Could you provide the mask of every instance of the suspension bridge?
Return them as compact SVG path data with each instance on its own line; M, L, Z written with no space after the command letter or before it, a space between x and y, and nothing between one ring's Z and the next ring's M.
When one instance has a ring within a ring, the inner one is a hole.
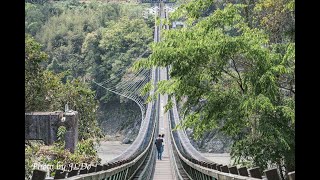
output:
M126 77L126 80L113 86L112 79L101 83L95 82L100 87L124 97L132 100L140 107L142 116L141 126L137 137L130 147L117 157L106 163L93 166L89 169L75 169L69 172L60 170L56 170L54 179L83 180L126 180L130 179L139 180L217 180L256 180L260 179L273 180L280 180L280 176L276 168L272 169L262 170L258 168L252 168L232 166L216 163L202 156L191 144L184 130L171 131L178 124L180 120L176 104L175 97L170 97L166 94L160 95L154 100L146 104L144 103L149 96L153 96L155 92L154 89L146 95L141 95L142 88L147 83L152 81L154 88L159 80L167 80L170 78L168 72L170 67L158 67L150 70L143 69ZM154 41L157 42L161 41L160 32L164 29L169 29L169 25L163 23L163 19L168 19L169 13L169 7L163 2L155 3L156 14L161 20L158 26L155 21L154 37ZM155 139L159 133L165 133L165 138L164 155L162 160L156 160L156 154ZM34 170L32 180L45 180L46 178L43 172L39 170ZM173 107L166 112L164 110L164 106L170 98L173 102ZM295 180L295 172L289 172L289 180ZM125 72L122 69L119 74Z

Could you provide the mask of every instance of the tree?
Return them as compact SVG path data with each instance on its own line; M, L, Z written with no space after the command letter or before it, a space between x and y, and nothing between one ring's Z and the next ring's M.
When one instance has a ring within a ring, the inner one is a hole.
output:
M269 34L271 42L275 43L290 42L295 41L295 0L271 0L265 1L259 0L254 9L256 17L256 21L258 21L259 26L265 29L268 34Z
M31 35L35 35L37 31L39 31L41 27L44 20L44 18L43 14L42 14L40 9L35 4L25 3L25 31L26 33L30 33Z
M46 105L45 98L46 94L46 90L43 86L43 75L44 67L41 66L41 63L45 62L49 56L40 50L41 49L41 45L34 40L30 35L26 34L25 43L25 111L29 111L42 110Z
M76 78L78 79L69 80L59 88L57 92L52 92L54 95L54 99L55 103L51 108L58 109L63 109L66 103L69 107L69 108L73 110L78 111L79 115L79 140L84 140L92 138L98 138L102 137L102 132L98 125L97 120L97 115L98 103L95 97L95 92L91 90L88 84L82 82L80 78Z
M56 73L68 72L68 79L80 77L87 80L93 79L97 82L102 82L107 80L115 75L119 69L124 69L130 66L135 59L144 52L152 38L149 20L141 20L141 12L145 6L126 4L111 4L98 2L82 3L78 3L74 1L61 1L42 4L27 4L28 6L32 5L33 8L26 8L26 24L31 24L35 21L38 26L32 30L32 34L44 45L43 48L49 56L47 63L45 65L47 69ZM94 90L96 90L97 98L102 102L106 102L116 98L113 94L92 84ZM118 78L115 83L119 82L123 74L118 74ZM108 48L108 44L112 44L114 51ZM120 40L117 44L109 43L115 40ZM111 34L114 32L119 34Z
M25 75L25 111L51 111L64 110L65 105L68 104L71 109L78 111L80 116L79 121L79 139L87 139L101 136L101 131L98 126L96 117L97 103L95 99L95 92L91 90L88 84L83 82L79 77L71 80L66 80L66 84L62 81L67 74L67 72L58 74L54 74L53 72L45 70L40 64L47 59L47 55L40 50L41 45L34 40L30 35L26 35Z
M123 76L126 72L125 69L131 66L133 62L137 60L137 58L145 52L148 47L148 45L152 40L151 30L143 20L137 18L131 19L127 17L123 17L118 21L110 23L110 27L101 30L101 39L99 43L99 47L103 50L104 54L101 54L101 64L98 64L95 69L94 78L97 82L102 82L110 78L110 77L114 77L114 84L120 81ZM101 94L97 95L99 99L103 102L110 100L110 94L107 92L101 91Z
M178 12L185 17L189 23L187 28L169 30L164 33L164 41L152 44L152 55L147 59L143 59L136 64L137 67L170 66L170 80L158 82L158 93L165 92L176 97L177 101L185 100L182 108L183 120L179 126L183 128L189 127L194 129L194 136L198 138L208 131L217 130L231 137L234 143L231 149L231 155L237 164L241 163L250 166L258 166L264 169L271 165L275 165L286 173L295 169L294 158L295 150L294 89L294 57L295 46L293 41L280 44L273 44L265 29L253 28L244 15L247 6L242 4L228 4L222 9L218 9L205 18L197 12L212 5L206 1L193 1ZM168 108L173 103L168 103Z

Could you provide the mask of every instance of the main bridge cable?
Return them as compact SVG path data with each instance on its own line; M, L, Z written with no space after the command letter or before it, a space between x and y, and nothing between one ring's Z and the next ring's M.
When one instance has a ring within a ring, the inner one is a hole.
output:
M98 83L94 81L94 83L104 88L109 91L128 98L134 101L139 105L143 115L143 107L139 101L134 94L135 93L141 90L141 86L146 82L148 82L149 77L148 75L142 80L136 81L133 83L125 82L112 87L106 87L101 84L106 83L112 82L112 80L111 79L106 81L102 83ZM113 161L130 157L135 154L140 152L139 150L141 146L146 139L145 140L146 133L140 133L139 131L139 134L135 141L137 141L136 146L132 149L127 150L119 156L113 159L112 161ZM147 126L147 119L149 119L149 123L148 124L150 124L150 118L144 117L142 123L143 129L141 126L140 131L146 132L150 131L149 125ZM159 26L155 32L155 39L157 43L160 39L160 32L159 34L160 29ZM151 110L150 105L155 103L153 101L152 103L148 103L148 110L146 114L146 116L150 116ZM153 69L152 72L152 78L154 83L156 83L155 77L156 75L157 70ZM150 95L154 95L154 88L150 93ZM138 73L139 74L142 72ZM143 122L146 121L145 123Z
M141 112L142 120L144 119L145 111L144 103L139 99L139 95L135 95L138 93L136 92L130 94L123 92L119 91L120 87L128 87L128 85L130 81L122 82L121 82L114 86L110 87L106 87L102 85L113 81L125 71L125 68L121 68L115 75L114 74L115 78L111 78L103 82L99 83L93 80L92 81L99 86L111 92L124 97L130 99L136 103L139 107ZM145 79L149 79L150 71L143 69L141 69L133 74L129 79L129 80L133 81L134 79L140 75L141 77L141 72L143 72L142 76L144 76L145 78ZM143 56L150 50L148 49L147 48L138 58L138 60ZM131 83L129 84L133 86L137 83L135 80L136 83ZM146 96L142 97L142 101L143 100L147 99L144 97ZM149 72L149 73L146 77L145 76L148 72ZM142 82L138 82L139 84L140 83ZM140 90L140 87L139 89L136 90Z
M146 71L146 72L141 75L144 75L140 78L141 79L135 78L139 80L136 80L132 79L133 83L128 83L131 81L127 81L126 84L124 84L120 86L116 86L108 88L108 89L119 92L127 96L132 96L136 95L139 96L139 93L142 86L146 84L149 80L149 78L150 76L148 71Z
M145 80L149 78L150 76L150 71L147 70L140 74L138 74L134 77L131 77L121 84L120 83L115 86L110 87L110 89L117 90L122 90L120 89L127 91L136 85L137 82L140 82ZM133 82L135 83L132 83Z
M104 86L101 84L108 82L110 82L115 79L110 79L108 80L103 82L103 83L99 83L93 80L91 80L92 82L101 87L109 91L132 100L139 105L142 115L142 120L138 136L129 148L128 148L120 155L108 162L116 162L114 163L121 162L118 160L124 160L124 159L128 160L132 158L136 158L139 154L144 153L146 149L145 150L144 144L150 144L154 138L152 138L156 135L154 135L155 127L156 123L155 122L151 120L154 109L154 107L156 103L152 101L147 104L148 108L146 113L146 117L143 117L143 110L142 112L143 107L137 100L134 96L123 94L111 89ZM154 88L147 94L142 98L144 99L148 96L153 96L155 92L155 88L158 80L158 77L157 72L158 68L152 68L151 73L151 78L153 85ZM146 82L149 78L150 81L150 72L147 77L142 81ZM124 69L119 69L121 70L115 74L119 74L122 73ZM91 175L85 177L92 177L97 175L95 174ZM147 50L140 56L142 56L149 50ZM140 89L140 87L135 87L136 90ZM150 131L152 131L151 135L148 135ZM149 127L153 124L153 128ZM73 179L75 178L70 177ZM146 140L149 139L149 141ZM153 148L152 144L151 145ZM117 176L118 178L118 173Z
M121 85L123 86L106 87L106 89L110 91L114 91L125 96L127 96L131 98L136 98L135 96L138 92L139 91L136 87L142 86L141 81L142 80L134 80L134 78L131 78L131 80L135 83L130 83L126 82L126 84ZM146 71L143 75L145 76L142 81L144 84L149 78L149 76ZM134 87L137 89L132 89ZM102 86L100 83L99 84ZM129 92L132 91L131 93ZM136 91L133 91L134 90Z
M133 94L128 94L114 90L115 89L108 88L103 86L98 83L96 83L93 79L93 82L101 87L102 87L107 90L121 96L125 97L134 101L140 108L142 116L142 121L144 118L145 108L142 102L141 101L140 99L139 101L139 97L138 97Z
M127 96L118 92L112 90L101 85L93 80L92 80L94 83L103 88L118 95L125 97L134 101L140 108L142 116L142 121L144 118L144 109L146 109L142 106L141 102L137 101L137 99L129 96Z
M124 75L120 73L122 73L126 70L128 70L124 67L122 68L120 68L118 72L117 72L112 76L117 76L115 77L119 76ZM143 56L148 52L151 50L149 48L145 50L142 54L138 56L137 60L141 59L142 57ZM101 81L102 84L110 82L115 79L113 78L109 78L109 79L102 82ZM138 73L137 71L136 73Z
M132 100L140 107L142 115L142 119L144 118L145 110L144 102L141 100L145 101L147 96L147 95L144 96L140 98L140 91L142 86L146 84L150 77L150 70L140 69L139 71L135 72L135 74L130 76L125 82L121 82L116 85L109 87L102 86L103 83L106 83L106 81L102 83L99 83L99 85L109 91L114 93ZM147 49L140 57L148 51ZM115 79L109 79L108 82L109 82ZM130 88L135 87L134 90ZM141 78L143 80L141 83ZM140 79L140 80L136 80L136 79ZM133 82L135 83L130 83ZM134 92L129 92L132 91Z
M121 154L109 162L113 162L118 160L131 158L133 157L142 150L143 150L145 144L149 141L154 140L154 134L149 137L151 138L148 138L148 132L150 132L150 123L155 123L154 119L152 122L151 118L153 113L154 115L154 110L155 102L153 101L147 104L148 109L147 107L146 115L143 122L141 124L140 130L138 135L132 145ZM153 96L155 92L156 85L159 77L158 74L158 68L152 68L151 78L151 82L152 82L154 87L152 89L149 93L149 96ZM158 42L158 30L157 26L155 26L154 38L155 42ZM148 94L144 96L148 96ZM156 127L152 126L154 127L153 129ZM156 24L156 20L155 23Z
M108 162L114 162L122 159L126 159L134 157L142 150L143 152L143 146L146 142L144 141L146 137L148 131L150 131L149 124L150 126L151 120L151 115L154 108L155 104L154 102L150 102L146 105L148 106L145 117L141 123L139 133L135 140L131 145L130 147L126 149L123 153ZM152 69L152 81L153 79L155 84L157 82L156 71L155 69ZM155 90L153 88L149 93L150 96L153 96Z
M108 90L117 92L125 96L136 100L139 105L143 107L143 115L145 111L144 103L139 99L145 100L146 98L146 96L141 97L141 95L140 95L142 87L149 81L150 77L150 71L145 71L145 72L138 76L134 78L131 78L131 80L135 83L128 83L131 81L126 82L126 84L119 87L118 86L110 87L112 88L107 88ZM140 79L138 80L135 79Z
M130 88L135 87L136 91L134 92L140 91L143 84L147 82L150 78L150 71L143 69L137 72L132 76L130 77L137 77L142 74L144 78L145 79L141 82L142 81L137 81L134 83L124 82L119 85L112 86L110 89L110 87L106 87L101 84L106 83L113 81L111 79L106 81L102 83L98 83L94 81L94 83L103 88L109 91L114 93L132 100L140 107L141 112L142 116L142 120L138 136L135 140L133 144L121 154L108 162L115 162L122 159L127 159L131 157L133 157L142 150L141 148L145 143L144 138L145 140L147 134L146 132L151 130L148 128L151 121L151 114L153 107L153 102L148 103L148 107L146 111L145 108L142 103L138 98L138 96L134 96L133 94L124 93L120 92L118 88L116 87L121 88L125 87ZM151 72L151 78L154 84L155 82L156 84L156 71L154 68ZM154 88L149 94L149 95L153 96L154 92ZM146 95L141 98L145 100L148 95L147 93ZM147 50L139 57L142 57L149 50ZM136 86L128 87L128 86L128 84L134 85ZM139 85L138 83L143 83ZM133 78L128 78L131 79L135 79ZM120 71L119 74L121 73Z

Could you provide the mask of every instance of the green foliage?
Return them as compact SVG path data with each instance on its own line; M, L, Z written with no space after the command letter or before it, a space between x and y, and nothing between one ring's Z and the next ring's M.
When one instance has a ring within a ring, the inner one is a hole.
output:
M79 78L71 80L66 80L66 84L62 81L68 73L53 74L55 73L46 70L39 64L46 59L47 55L40 50L41 45L29 36L26 36L26 55L25 60L26 64L25 73L25 94L26 101L25 103L26 111L51 111L64 110L64 106L68 103L70 109L75 110L80 114L79 123L79 139L87 139L91 137L101 137L101 131L98 126L96 117L97 103L95 99L95 93L90 88L87 83L84 82Z
M35 163L44 164L54 167L54 168L50 170L50 175L53 176L55 172L53 170L62 166L65 166L66 170L70 170L70 165L75 164L80 165L83 163L92 164L96 164L101 162L101 158L98 158L97 151L94 149L95 145L93 140L91 139L86 139L88 140L83 140L78 142L77 146L74 153L72 153L68 150L65 150L63 145L62 147L59 143L55 143L54 146L42 147L38 147L37 151L31 152L33 159L27 162ZM30 147L26 147L26 153L30 151ZM32 171L33 165L29 166L30 171ZM62 140L61 143L65 144L64 140Z
M98 107L95 98L94 91L90 90L90 89L86 83L83 83L81 79L68 80L64 85L61 80L63 76L57 76L50 72L46 72L46 81L48 82L46 85L47 89L50 89L49 93L50 97L47 98L51 103L50 109L53 110L59 109L63 111L65 104L68 104L69 108L73 110L78 111L79 115L79 139L86 139L96 137L100 137L102 136L100 128L98 127L96 113Z
M95 93L89 88L87 84L82 83L80 79L76 79L72 81L67 81L67 82L62 90L69 93L61 94L60 99L61 104L65 104L68 103L70 108L79 112L79 139L97 138L102 136L100 128L98 127L96 113L98 107L97 102L95 99Z
M94 148L93 140L89 140L89 138L95 138L97 139L102 136L101 131L97 124L96 112L97 108L97 103L94 98L94 92L89 88L87 84L81 81L80 79L68 80L64 84L62 80L67 73L54 74L54 73L46 70L41 65L47 58L47 54L40 50L41 45L34 40L31 36L26 35L25 73L26 111L50 111L63 110L66 103L72 109L78 111L80 116L79 123L79 138L80 140L77 145L76 153L72 154L68 151L64 150L65 143L64 139L66 128L62 126L58 128L57 136L58 140L49 150L39 150L39 146L26 146L25 150L26 158L25 166L26 172L26 179L29 179L32 172L34 163L39 163L56 166L71 163L80 163L84 162L88 163L100 161Z
M110 27L101 30L101 39L99 42L99 46L105 53L101 55L101 64L97 64L96 70L94 73L94 78L99 82L104 81L110 78L115 79L113 83L119 82L126 71L121 74L117 73L131 66L134 61L142 54L145 52L148 47L148 43L152 41L152 34L151 30L143 20L137 18L133 19L129 19L128 17L124 17L110 24ZM102 91L101 94L98 91L97 96L100 101L104 102L111 101L110 96L104 96L109 94Z
M150 80L150 82L146 83L142 90L141 91L141 96L143 96L149 93L151 90L151 89L155 88L153 86L153 84Z
M27 144L25 146L25 180L27 180L31 179L33 170L33 165L38 162L38 157L35 155L39 152L40 148L43 144L43 143L36 142L36 143L27 142Z
M44 17L39 8L36 7L38 6L33 4L27 3L25 5L25 32L27 32L33 35L40 29L45 17Z
M206 132L217 130L231 137L234 141L231 151L232 156L237 164L247 164L251 166L259 166L264 169L271 164L286 168L286 172L294 170L295 138L294 102L295 90L294 80L295 58L295 43L282 38L281 43L276 43L269 33L268 28L260 25L256 25L257 21L249 14L254 14L253 10L248 8L247 4L227 4L216 10L208 16L203 16L202 12L211 6L213 1L199 0L183 6L176 13L176 18L186 18L187 27L179 29L172 29L164 33L164 41L152 44L152 53L148 60L144 59L136 64L136 67L165 66L170 66L170 80L166 82L159 82L157 92L176 96L177 102L184 101L182 110L185 114L180 128L193 128L193 134L196 138L200 138Z
M44 24L46 23L49 18L53 16L57 16L61 14L63 10L63 8L56 3L51 3L47 2L41 3L35 3L31 2L29 3L25 3L25 32L34 36L39 32L43 25Z
M65 135L67 130L65 126L60 126L58 129L57 134L57 138L56 145L58 145L60 147L65 147Z
M83 55L81 52L83 44L88 33L99 33L99 28L108 26L108 21L116 19L119 14L120 9L119 5L102 4L97 2L93 2L88 4L84 4L77 2L63 1L61 2L49 3L40 8L45 8L48 6L53 6L61 11L61 13L57 15L48 17L48 20L43 23L40 30L36 34L37 39L44 45L46 52L52 57L49 61L51 70L55 71L57 73L69 70L74 77L83 76L87 73L87 70L94 61L99 59L100 54L98 48L95 52L96 54L94 59L86 57L86 51ZM91 52L89 55L92 57Z
M25 111L28 111L43 110L44 108L47 104L45 101L46 91L44 87L43 86L43 74L44 68L40 64L46 61L48 57L45 53L40 50L41 49L41 45L34 40L30 35L26 35L25 44Z
M41 4L43 4L49 1L47 0L25 0L25 2L30 3Z
M260 27L263 27L270 36L271 41L276 43L294 41L295 37L295 0L259 0L256 4L254 8L255 16L255 20Z
M94 145L93 139L97 140L103 136L97 122L98 103L102 104L115 99L115 96L103 89L91 84L91 80L102 82L118 76L115 83L121 81L124 73L135 73L131 71L124 71L119 75L117 71L126 69L148 48L148 44L152 41L152 34L150 17L141 21L141 13L145 6L130 4L124 4L95 2L81 3L75 0L45 2L44 1L25 3L25 26L26 35L25 80L26 98L25 111L51 111L64 110L65 104L69 104L69 109L79 111L79 141L74 155L64 149L64 130L62 126L58 131L58 142L47 150L32 152L32 155L37 157L37 161L53 165L72 163L91 162L99 162ZM34 159L27 162L29 166Z
M144 5L126 4L96 2L82 3L75 1L61 1L57 2L41 4L30 4L26 3L26 24L38 24L37 28L32 29L26 31L31 32L44 45L44 49L50 56L46 64L47 69L56 73L68 72L69 79L80 77L84 79L93 79L97 82L102 82L114 77L117 77L113 83L119 82L126 71L119 74L118 71L128 68L132 63L139 56L147 49L148 43L152 41L152 30L149 28L154 25L150 20L151 16L144 20L141 19L142 11L148 6ZM100 103L104 103L114 100L117 96L101 88L92 83L93 88L96 92L96 96ZM59 12L54 14L46 12L52 10Z
M87 156L96 156L97 154L97 152L95 148L93 147L95 147L94 142L92 139L86 139L88 140L83 140L82 142L77 144L76 153L77 154Z

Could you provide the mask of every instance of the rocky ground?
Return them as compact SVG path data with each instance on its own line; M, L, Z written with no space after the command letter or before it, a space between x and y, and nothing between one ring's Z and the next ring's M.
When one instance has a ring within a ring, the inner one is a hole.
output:
M232 164L230 153L230 148L232 144L232 140L229 138L223 135L218 133L217 131L213 131L209 133L204 134L203 138L199 140L197 140L193 139L192 134L193 133L192 129L187 129L186 132L192 145L205 157L216 163L225 165L229 165L228 166Z
M232 144L232 140L229 138L223 135L218 133L217 131L213 131L209 133L207 133L199 140L197 140L193 139L192 135L193 131L191 129L187 129L186 132L192 145L199 151L203 153L215 153L219 154L224 153L230 153L230 148Z
M114 158L122 153L125 149L129 147L136 137L140 129L141 117L140 108L134 103L129 101L126 103L112 102L102 106L100 108L99 120L101 128L106 136L104 141L101 142L101 146L98 149L98 153L103 163ZM189 138L192 145L200 152L206 157L214 162L223 164L230 165L231 162L230 157L230 149L232 142L230 139L215 131L210 132L205 134L200 140L194 140L192 136L193 130L189 128L186 132Z
M106 140L116 141L120 141L125 144L131 144L134 140L139 132L141 120L141 112L138 106L134 102L130 102L125 103L113 102L107 104L100 107L99 120L101 128L106 136Z
M101 163L103 164L112 159L118 156L128 148L135 139L139 132L141 121L141 112L138 106L134 102L130 101L120 103L120 101L114 101L106 104L100 105L99 110L98 121L102 130L105 135L104 141L101 141L100 146L96 147L98 154L101 159Z
M216 163L230 166L232 162L231 159L230 154L228 153L201 153L203 156L207 158Z
M101 163L103 164L118 156L127 149L130 145L131 144L122 144L122 142L120 141L101 141L100 146L97 147L97 151L98 155L101 159Z
M212 131L203 135L203 137L198 140L194 139L193 136L193 130L189 128L185 131L191 143L199 152L204 153L217 154L219 157L219 154L230 153L230 149L233 143L231 139L221 133L217 131ZM179 114L180 117L183 117L181 108L183 103L187 100L183 99L180 103L177 103L177 107Z

